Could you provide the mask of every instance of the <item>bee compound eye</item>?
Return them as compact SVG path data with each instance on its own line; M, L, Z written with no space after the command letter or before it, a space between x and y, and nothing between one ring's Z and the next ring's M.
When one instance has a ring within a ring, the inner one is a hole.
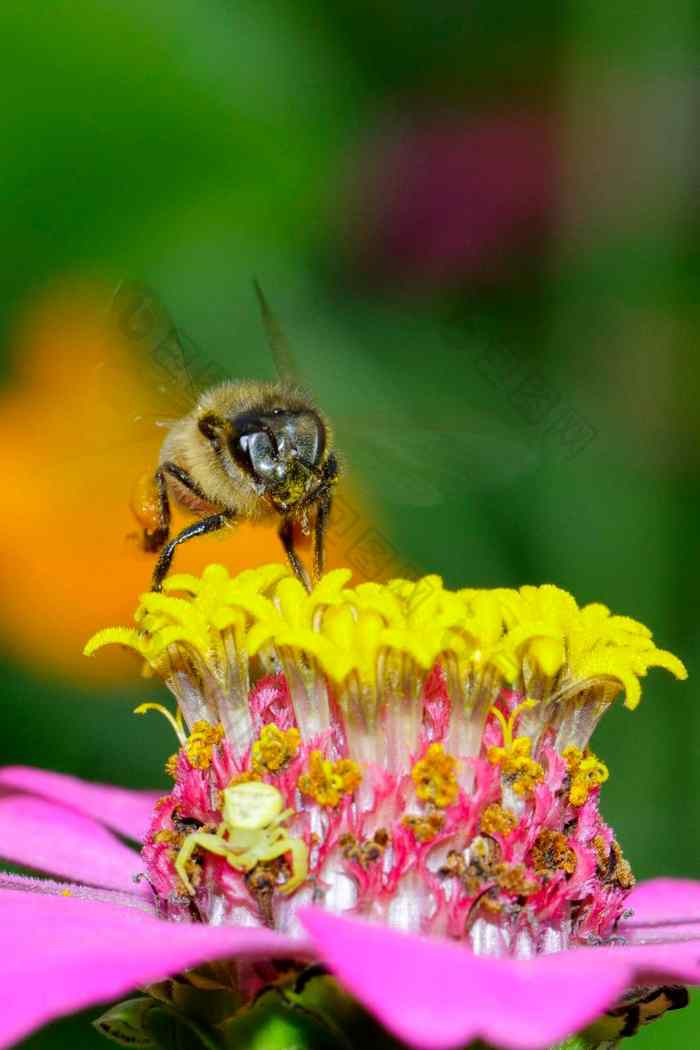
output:
M236 435L231 442L231 452L240 466L248 472L263 480L275 473L278 460L278 451L273 445L269 432L259 430L240 435Z

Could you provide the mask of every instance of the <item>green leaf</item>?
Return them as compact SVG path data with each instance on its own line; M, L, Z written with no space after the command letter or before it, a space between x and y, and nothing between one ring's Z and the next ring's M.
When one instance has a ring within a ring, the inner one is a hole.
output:
M169 1004L160 1002L151 996L124 1001L113 1006L93 1023L98 1031L112 1041L124 1047L149 1048L156 1050L222 1050L222 1045L217 1035L205 1025L181 1013Z
M554 1050L613 1050L618 1045L617 1041L592 1042L583 1035L579 1035L571 1038L551 1049Z
M337 1046L349 1050L359 1046L369 1046L376 1050L395 1050L399 1044L350 996L344 991L333 977L324 973L313 973L314 967L301 974L295 982L284 990L285 997L291 1006L302 1009L315 1016L335 1038Z
M115 1005L93 1022L94 1027L103 1035L120 1045L130 1047L149 1048L154 1046L151 1034L147 1030L146 1023L147 1015L154 1005L154 1001L147 997L143 997L124 1001Z
M347 1042L338 1042L326 1029L322 1022L311 1013L288 1002L277 989L264 992L251 1008L221 1027L224 1037L224 1046L229 1050L299 1050L348 1050Z

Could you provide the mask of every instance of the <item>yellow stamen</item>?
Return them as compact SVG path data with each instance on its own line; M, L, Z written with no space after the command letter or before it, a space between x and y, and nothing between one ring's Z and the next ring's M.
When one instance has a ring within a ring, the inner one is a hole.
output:
M182 718L179 709L175 718L170 711L161 704L153 702L146 702L137 706L134 710L135 714L142 715L152 710L157 712L163 715L172 727L182 746L186 743L186 736L182 727Z
M488 761L501 767L503 775L512 779L515 792L522 796L529 795L544 778L544 768L531 757L532 743L530 736L513 737L515 722L523 710L531 710L538 702L532 699L527 699L515 707L507 720L498 707L492 706L490 710L500 723L502 732L503 746L489 746L487 753Z
M513 734L515 722L522 711L532 709L538 702L533 699L527 699L515 707L506 721L505 717L501 711L497 706L491 706L490 711L497 719L500 723L502 730L503 744L504 748L508 751L512 750L513 744ZM519 740L530 738L522 737Z

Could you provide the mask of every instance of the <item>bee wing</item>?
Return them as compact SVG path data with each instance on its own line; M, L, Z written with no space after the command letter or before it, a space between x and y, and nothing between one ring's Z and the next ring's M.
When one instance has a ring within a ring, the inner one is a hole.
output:
M258 280L254 278L253 283L260 310L261 318L267 341L279 378L303 386L299 372L287 338L276 316L273 312Z
M107 463L114 454L131 453L135 464L145 469L146 464L156 462L159 447L165 438L167 428L192 410L200 390L223 377L217 366L211 366L194 342L175 326L159 298L145 283L125 280L102 305L101 324L102 341L87 364L82 382L83 402L91 407L90 440L86 441L76 421L76 440L70 453L63 458L65 462Z
M130 280L119 284L112 300L110 311L110 320L119 335L130 343L138 357L147 379L147 386L152 391L149 418L156 423L159 416L176 420L192 409L201 390L224 377L218 367L205 363L195 343L183 330L176 327L162 301L149 286L140 281Z
M368 483L375 486L382 498L399 505L432 506L460 496L464 492L507 486L520 476L536 469L541 460L540 451L529 436L518 431L496 427L491 419L476 419L472 416L467 424L461 421L449 421L432 424L380 419L371 425L366 421L338 425L340 450L347 455L351 471L357 470Z

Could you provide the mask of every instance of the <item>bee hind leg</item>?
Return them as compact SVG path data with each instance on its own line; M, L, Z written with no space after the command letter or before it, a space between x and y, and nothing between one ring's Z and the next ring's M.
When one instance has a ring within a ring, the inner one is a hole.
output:
M158 525L154 528L144 527L143 546L147 552L155 553L162 549L166 543L170 534L171 516L170 501L167 485L167 476L174 478L184 487L201 499L206 500L206 496L187 472L173 462L165 461L157 470L153 479L156 488L158 503Z
M160 550L168 540L171 518L171 513L166 481L163 469L159 467L153 478L156 490L158 502L158 524L154 529L144 526L143 535L143 548L146 552L154 553Z
M158 591L162 590L162 583L170 568L176 548L182 543L192 538L219 530L226 526L234 516L232 512L225 511L205 518L185 528L164 547L155 567L152 579L151 591Z

